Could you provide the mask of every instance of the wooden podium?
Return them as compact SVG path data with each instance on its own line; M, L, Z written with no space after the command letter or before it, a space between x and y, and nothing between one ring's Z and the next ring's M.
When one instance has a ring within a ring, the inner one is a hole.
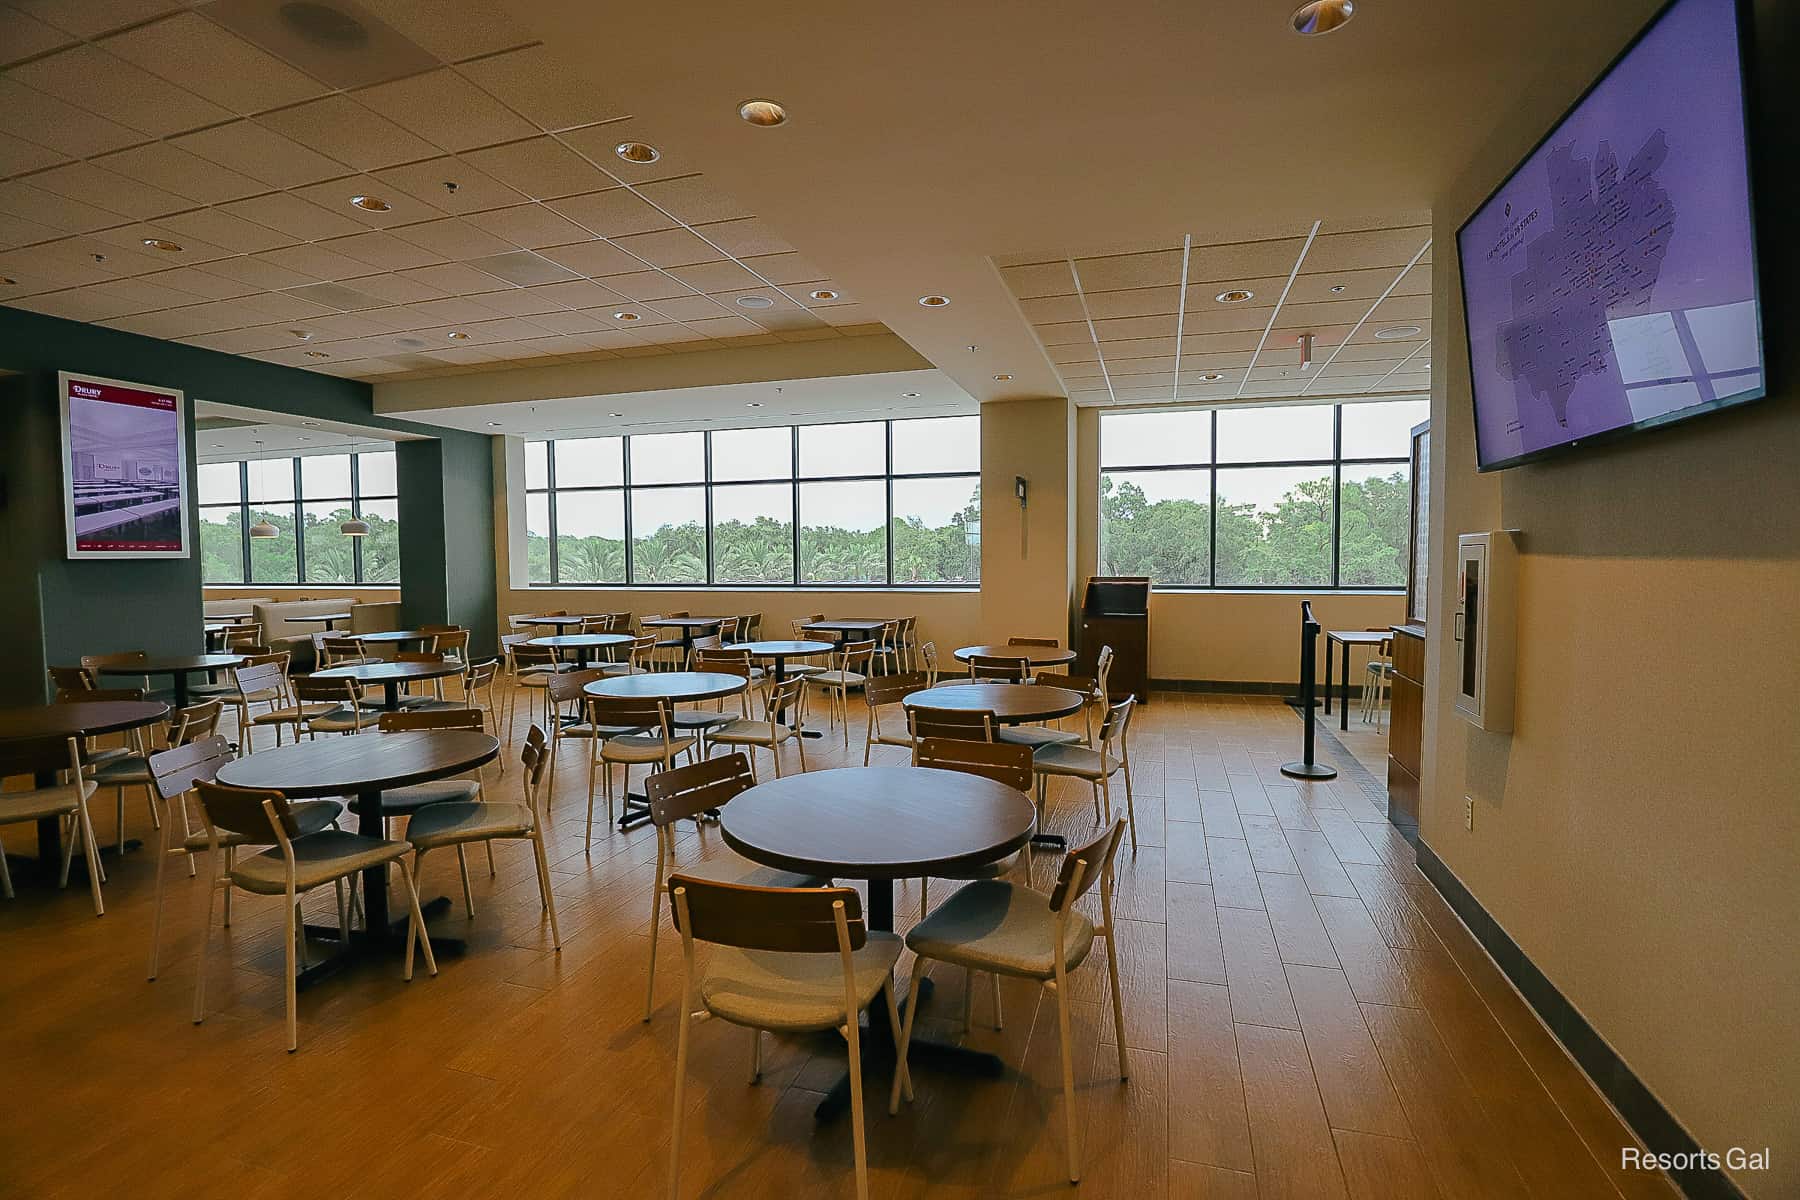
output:
M1095 577L1088 580L1082 611L1078 664L1079 672L1094 675L1101 646L1111 646L1114 657L1108 681L1109 702L1135 695L1140 703L1149 702L1148 607L1150 577Z

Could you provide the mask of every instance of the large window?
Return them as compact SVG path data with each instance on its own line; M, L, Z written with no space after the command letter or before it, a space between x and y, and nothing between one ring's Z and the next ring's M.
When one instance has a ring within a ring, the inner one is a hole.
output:
M1409 430L1428 416L1427 400L1406 400L1332 405L1299 405L1101 415L1101 574L1149 575L1161 588L1404 588L1408 555Z
M972 416L531 442L526 445L528 580L533 585L625 584L640 586L953 585L979 582L979 418Z
M396 472L393 451L204 463L198 468L203 579L208 584L399 583L399 561ZM369 535L358 537L343 534L341 526L355 516L369 524ZM264 520L278 530L275 538L249 538L249 527Z

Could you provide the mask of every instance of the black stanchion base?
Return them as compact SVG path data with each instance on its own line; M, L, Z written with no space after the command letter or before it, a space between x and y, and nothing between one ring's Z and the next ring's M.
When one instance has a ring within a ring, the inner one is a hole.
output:
M1335 768L1325 764L1296 761L1280 765L1280 772L1285 776L1298 779L1325 780L1334 778L1339 774Z

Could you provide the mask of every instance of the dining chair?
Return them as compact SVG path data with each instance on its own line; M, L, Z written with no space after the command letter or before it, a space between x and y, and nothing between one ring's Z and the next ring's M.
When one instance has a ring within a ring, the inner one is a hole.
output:
M399 816L414 816L428 806L443 803L480 803L486 799L478 766L460 776L385 789L380 794L385 833L387 818ZM406 709L381 713L378 719L379 733L425 731L456 731L487 732L479 709ZM459 844L458 853L467 913L471 918L474 914L464 852ZM495 871L490 846L487 859L491 876Z
M906 672L869 679L865 684L863 692L868 714L868 720L865 737L865 766L870 765L870 755L874 744L907 748L914 746L910 731L904 736L883 731L880 725L882 708L899 703L908 696L930 686L927 676L921 672ZM902 723L906 720L904 710L901 715Z
M1129 1077L1113 910L1114 861L1125 822L1115 819L1091 842L1068 852L1054 888L1048 895L1003 879L971 882L908 932L905 942L916 955L911 977L913 995L929 962L937 961L971 970L1039 981L1056 1001L1061 1058L1068 1176L1072 1183L1080 1180L1080 1160L1075 1094L1068 975L1086 960L1097 938L1105 943L1120 1079ZM1074 904L1098 884L1103 921L1098 926ZM898 1050L900 1061L905 1062L917 1006L909 1004ZM898 1113L903 1081L898 1078L890 1094L889 1114Z
M899 644L901 655L901 671L911 671L915 669L915 659L919 644L917 634L917 615L910 615L900 619Z
M880 674L894 674L901 670L901 651L899 641L902 619L886 619L874 639L875 645L872 666L879 669Z
M557 652L554 648L517 644L512 649L515 688L513 692L507 719L509 730L516 721L516 708L520 689L525 689L529 704L528 721L538 722L538 694L544 695L546 709L541 723L549 724L548 703L548 685L551 677L562 672L564 664L559 661Z
M831 659L834 665L825 670L811 674L808 678L809 682L824 692L828 702L828 727L835 723L835 718L841 716L843 724L844 748L849 748L848 715L847 701L850 689L862 687L871 673L876 643L872 640L846 643Z
M548 676L546 701L549 717L548 769L549 788L553 795L560 742L566 738L589 740L600 739L625 730L603 730L589 719L589 698L585 692L585 685L605 677L602 668L587 668ZM593 765L590 752L589 772L591 785Z
M892 973L903 943L895 934L868 930L859 894L852 888L778 889L711 881L679 873L669 879L672 919L682 937L683 967L681 1012L676 1061L668 1197L678 1198L691 1026L712 1017L752 1030L751 1081L760 1079L762 1031L797 1033L842 1030L848 1046L856 1193L859 1200L868 1198L862 1074L860 1013L883 996L891 1026L899 1023ZM912 1088L903 1048L896 1065L896 1091L912 1097ZM714 947L703 970L697 965L695 947L701 941Z
M1365 665L1365 677L1361 692L1360 717L1363 723L1381 726L1380 714L1384 709L1394 670L1392 658L1393 644L1391 636L1378 643L1370 659ZM1366 632L1387 632L1387 627L1370 627Z
M915 746L921 738L935 737L994 742L997 725L996 714L990 710L947 709L921 705L907 707L909 733Z
M1031 747L1052 744L1088 744L1092 737L1091 708L1095 701L1095 681L1088 677L1057 673L1040 672L1031 680L1036 685L1062 688L1080 693L1084 699L1080 712L1083 722L1083 731L1079 733L1062 727L1063 718L1057 718L1054 723L1046 722L1002 728L996 731L996 740Z
M627 731L596 739L597 764L603 776L609 822L613 819L614 811L611 765L616 763L624 767L623 793L629 797L630 768L635 764L666 770L672 768L676 754L686 753L692 758L697 740L691 736L677 736L673 730L669 701L661 698L629 698L596 696L589 698L590 719L598 726ZM593 819L593 793L590 781L587 816L587 845L591 847Z
M227 631L225 636L224 649L225 653L255 654L267 651L267 647L262 644L262 623L252 623L245 625L237 626Z
M1024 683L1030 675L1030 663L1027 657L1019 657L975 654L968 657L969 678L973 680L988 680Z
M422 630L435 632L434 649L448 660L464 664L468 663L469 630L461 627L442 628L434 626L423 626Z
M498 736L498 702L493 694L500 668L500 662L496 657L484 660L470 662L460 678L465 705L482 710L488 733ZM505 760L503 755L498 761L504 774Z
M1112 811L1109 780L1114 773L1123 773L1133 853L1137 850L1132 784L1127 740L1130 720L1135 704L1135 697L1129 697L1108 708L1101 724L1096 748L1070 744L1040 745L1034 752L1034 768L1041 778L1039 804L1041 816L1044 800L1043 784L1049 776L1064 776L1088 781L1093 789L1097 821L1111 821Z
M288 676L289 651L249 658L230 672L231 680L226 690L215 693L216 698L235 708L239 747L245 755L254 753L253 732L257 727L273 727L280 747L284 729L292 725L298 742L301 726L308 717L327 713L334 706L320 703L302 705L294 698ZM253 711L258 703L268 706L264 712Z
M62 778L50 785L0 793L0 826L54 819L64 824L63 853L58 886L66 889L76 843L82 846L95 916L105 915L101 886L103 876L87 802L98 788L84 773L81 744L78 738L43 737L0 741L0 780L10 776L54 772ZM0 891L8 901L15 897L3 847L0 843Z
M348 938L349 910L343 881L363 871L397 861L405 888L410 915L408 941L416 939L423 948L429 975L438 973L410 874L402 861L411 848L408 843L330 829L305 834L286 797L274 790L238 788L203 780L194 784L206 821L213 872L209 887L196 982L193 1018L195 1025L203 1021L207 955L211 939L213 897L227 887L255 894L285 897L284 969L288 1052L297 1051L297 998L296 955L303 932L299 919L299 899L307 892L328 883L335 887L341 934ZM274 847L224 866L222 843L234 834L249 843ZM409 952L403 978L411 980L412 964Z
M982 742L959 738L925 737L915 743L912 766L955 771L989 778L1030 798L1033 786L1032 751L1029 747L998 742ZM951 880L1001 879L1023 863L1027 883L1031 881L1031 845L1029 840L1023 850L999 861L938 875ZM928 877L921 879L921 920L928 911ZM996 1030L1000 1027L1000 999L996 982L994 997ZM964 1026L968 1023L969 993L965 990Z
M656 641L654 635L633 635L633 640L629 645L613 650L614 655L623 652L623 658L600 664L600 669L609 677L644 674L649 670L648 664L654 653Z
M798 747L802 774L807 770L804 733L805 712L808 698L806 677L792 676L767 688L764 697L764 719L756 720L746 717L710 731L708 741L710 745L735 745L766 748L770 751L776 779L781 777L780 747L791 739ZM751 772L754 780L753 754Z
M705 826L699 817L716 814L732 799L756 784L748 757L738 752L652 774L645 779L645 791L657 840L657 861L652 907L644 1021L651 1021L654 1005L654 981L657 941L666 882L677 870L675 824L691 818L703 839ZM829 880L763 866L743 858L728 849L686 869L691 877L771 888L805 888L829 886Z
M91 769L90 777L97 786L116 788L116 816L120 853L124 852L126 845L125 810L125 792L127 788L142 786L154 829L164 830L161 808L155 795L149 745L145 743L143 752L111 759ZM179 709L171 715L166 744L170 748L215 735L224 704L216 699Z
M740 711L735 717L725 710L726 697L718 697L711 712L699 706L688 709L674 709L672 719L679 731L696 735L700 740L698 755L703 758L708 754L707 740L710 733L740 720L747 720L753 715L749 700L752 690L761 680L762 673L751 664L749 651L731 651L716 647L703 647L694 651L692 671L735 675L745 679L745 688L737 694Z
M405 832L406 841L415 849L411 865L412 891L416 895L420 869L427 851L452 846L456 848L468 918L475 916L466 863L466 846L477 841L486 847L491 877L495 872L491 845L498 840L522 840L531 842L542 908L548 914L554 950L561 952L560 935L542 832L545 800L542 786L547 758L544 729L534 724L528 731L521 754L524 802L492 801L479 797L429 803L413 811ZM407 971L410 976L413 945L409 941Z
M85 667L64 667L52 666L47 668L48 676L53 689L58 690L81 691L91 690L97 686L93 673Z
M327 634L319 634L317 641L317 662L323 668L364 663L373 661L366 651L363 643L355 637Z
M293 678L291 686L298 706L307 711L302 720L310 741L315 740L318 732L349 734L359 733L363 728L375 725L378 716L365 708L362 687L355 678L310 675Z
M443 676L424 681L432 690L430 695L419 695L411 691L412 681L402 681L400 685L400 705L402 709L441 707L447 703L444 694ZM437 649L422 650L403 650L396 653L393 661L399 663L443 664L452 661L444 651Z
M929 686L936 686L939 679L939 658L934 640L927 640L916 647L916 657L929 681Z
M97 737L84 737L80 739L84 768L89 775L102 764L141 753L145 736L141 729L131 729L119 734L123 745L108 747L97 746ZM90 680L87 686L74 688L58 687L52 703L61 704L118 701L143 701L146 694L141 688L100 688Z
M153 981L158 976L160 936L164 907L166 867L172 857L185 861L190 877L195 874L194 859L211 848L211 837L201 821L197 827L187 807L187 797L199 782L213 782L219 769L234 758L230 746L223 737L213 734L151 755L149 761L155 800L162 809L161 836L156 868L148 978ZM335 798L291 803L290 808L302 836L337 826L345 805ZM227 832L221 836L220 845L228 872L238 848L249 844L242 835ZM223 926L231 925L231 889L228 882L223 889Z

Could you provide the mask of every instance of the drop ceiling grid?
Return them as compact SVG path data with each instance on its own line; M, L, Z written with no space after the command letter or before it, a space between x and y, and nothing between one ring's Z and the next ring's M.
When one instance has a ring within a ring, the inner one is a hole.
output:
M1429 231L1416 222L1361 221L1347 223L1318 221L1305 231L1244 241L1203 244L1191 233L1180 242L1148 249L1116 244L1097 254L1009 255L993 260L1071 397L1081 404L1134 404L1355 394L1429 386L1414 366L1429 343ZM1420 325L1419 342L1373 340L1368 329L1375 320ZM1297 374L1299 333L1315 334L1315 354L1329 356L1301 379ZM1256 299L1241 305L1220 305L1214 294L1238 288L1254 291ZM1206 382L1209 372L1227 376Z
M494 64L525 57L539 47L520 43L345 92L309 79L304 96L235 115L213 104L226 118L114 144L0 174L0 270L22 281L21 306L181 340L236 344L234 351L353 376L326 346L354 349L371 374L394 374L389 359L408 349L441 356L445 368L501 358L593 356L703 349L725 340L802 340L872 331L863 310L735 203L710 191L696 174L604 165L598 154L637 135L634 119L605 109L572 111L534 88L531 70ZM54 79L59 54L106 54L105 40L197 17L178 8L152 4L131 24L45 42L7 70L43 64L38 75ZM454 325L480 338L493 320L523 317L505 351L474 355L471 347L382 345L399 334L443 335ZM568 201L617 195L656 215L642 231L607 230L570 214ZM553 145L560 153L561 186L536 173L520 193L467 162L469 158L543 159ZM472 206L422 199L424 174L438 164L468 174L483 198ZM389 303L342 310L292 293L340 281ZM314 162L280 188L204 155L248 157L267 175L289 169L262 165L267 158ZM333 192L395 197L392 215L326 207ZM144 175L181 187L189 163L200 163L208 202L156 188ZM135 197L130 214L82 203L96 185ZM446 105L475 115L472 125L501 140L474 145L441 110ZM169 266L136 247L148 236L182 244L181 264ZM582 316L589 329L532 321L519 310ZM461 317L437 318L418 307L440 300L469 301ZM607 249L604 273L567 266L598 246ZM772 292L770 309L745 309L734 302L749 291ZM327 326L302 345L281 327L312 322ZM728 269L731 287L697 286L706 267ZM244 55L267 53L217 24L210 35L237 42ZM55 232L32 218L55 210L75 226ZM586 284L581 288L512 301L509 296L561 284ZM571 340L602 334L609 343L570 353ZM839 293L829 302L799 299L800 286ZM608 313L630 309L650 319L640 326L613 320ZM693 239L690 250L668 250L672 233ZM680 303L683 317L665 316L655 305ZM28 143L14 124L5 144ZM197 114L213 103L195 93Z

